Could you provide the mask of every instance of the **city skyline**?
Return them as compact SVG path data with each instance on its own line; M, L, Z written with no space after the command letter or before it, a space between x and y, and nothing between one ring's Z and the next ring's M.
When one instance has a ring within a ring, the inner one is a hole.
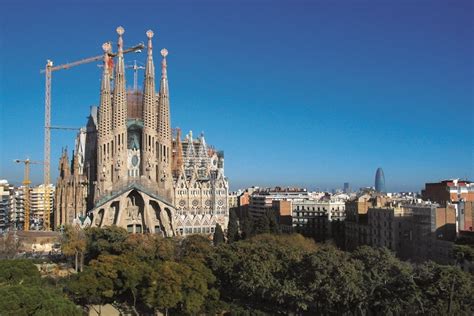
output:
M199 134L202 128L214 145L225 150L227 175L232 189L255 185L264 186L304 186L310 188L341 188L346 181L354 188L372 186L376 168L383 167L388 191L420 191L425 183L450 178L473 178L473 122L474 48L470 37L474 29L471 14L474 7L470 1L460 2L456 8L438 1L393 4L369 2L341 5L318 2L295 6L282 2L275 6L263 1L256 6L266 10L257 10L248 3L217 5L209 1L197 7L180 4L158 6L150 12L132 12L104 5L77 7L78 12L66 23L60 13L71 8L55 4L54 23L43 23L42 11L48 5L31 4L24 12L18 9L22 4L6 4L11 10L3 10L1 26L1 60L0 80L1 96L0 176L18 184L24 175L22 166L13 164L12 159L43 159L44 77L38 73L48 58L60 64L99 54L102 42L114 39L111 35L118 24L127 29L124 39L126 48L145 40L144 32L149 28L156 32L156 48L166 47L169 51L170 98L172 103L172 126ZM53 125L82 126L91 105L97 105L101 69L92 64L53 74ZM55 183L61 147L73 148L74 133L52 131L51 181ZM33 183L42 182L42 168L32 167ZM143 63L146 53L125 57L129 65L135 58ZM86 25L80 23L87 10L94 10ZM133 77L131 71L127 75L127 85L131 86ZM110 18L104 21L102 15L106 7ZM61 30L54 27L59 23L66 25ZM139 72L140 86L144 74ZM18 14L31 23L25 24Z

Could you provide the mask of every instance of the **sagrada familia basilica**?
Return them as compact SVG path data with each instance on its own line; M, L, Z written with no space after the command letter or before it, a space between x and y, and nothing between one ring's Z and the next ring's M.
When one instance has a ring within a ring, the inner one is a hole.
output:
M127 90L123 49L124 28L118 27L118 48L115 65L111 56L111 44L106 42L103 46L104 54L99 107L92 107L86 126L78 133L71 161L65 149L60 159L55 201L54 222L55 227L67 224L101 227L115 225L122 227L133 233L157 233L166 236L184 235L196 233L211 234L217 223L226 229L228 220L228 181L224 175L224 155L207 144L203 134L196 138L191 132L183 138L179 129L171 130L170 105L166 57L168 53L166 49L161 50L161 75L159 91L155 88L155 70L153 58L152 31L146 32L148 42L143 91Z

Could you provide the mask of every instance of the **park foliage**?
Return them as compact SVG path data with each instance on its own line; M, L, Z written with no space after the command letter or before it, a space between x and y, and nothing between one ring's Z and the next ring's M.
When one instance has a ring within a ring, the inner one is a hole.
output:
M232 228L228 233L232 238L224 238L222 229L217 229L213 239L200 235L192 235L186 238L165 238L152 234L129 234L119 227L91 228L82 233L74 233L67 227L62 246L79 272L53 286L40 277L36 268L31 262L23 260L0 260L0 311L12 310L11 315L81 314L80 306L98 305L110 303L136 315L152 315L158 311L170 315L209 315L226 313L232 315L292 314L297 315L397 315L409 314L430 315L471 315L474 309L474 277L455 266L444 266L430 262L415 264L401 261L385 248L362 247L351 253L345 252L326 244L318 244L297 234L259 234L245 239ZM263 222L256 225L261 229L271 229L272 223Z

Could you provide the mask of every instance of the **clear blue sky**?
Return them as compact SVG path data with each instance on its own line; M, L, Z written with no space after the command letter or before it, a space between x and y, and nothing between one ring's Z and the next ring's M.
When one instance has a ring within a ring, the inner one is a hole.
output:
M103 41L116 41L115 27L123 24L125 46L146 40L145 30L155 30L155 48L166 47L170 53L168 58L171 100L172 125L197 134L204 130L208 142L225 151L227 175L233 189L250 185L297 185L312 188L342 187L343 182L350 182L352 187L373 185L376 167L384 168L388 190L420 190L425 182L454 177L474 177L474 2L470 0L446 1L247 1L128 1L26 2L2 2L0 13L0 177L19 183L23 175L23 167L12 163L16 157L43 160L44 77L38 73L48 58L58 64L100 54ZM84 126L90 106L99 102L100 70L94 63L53 74L53 125ZM74 132L52 131L52 177L57 176L57 164L62 145L73 148ZM32 172L34 183L42 182L42 169L34 165ZM143 61L145 55L127 56L130 63L135 58ZM133 83L130 71L127 83Z

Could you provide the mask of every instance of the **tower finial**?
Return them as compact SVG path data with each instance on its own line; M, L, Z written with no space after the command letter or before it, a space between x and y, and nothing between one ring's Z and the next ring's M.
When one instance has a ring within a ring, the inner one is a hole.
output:
M165 48L163 48L160 52L163 58L162 63L162 78L167 78L167 67L166 58L168 54L168 50Z
M151 55L152 51L152 39L154 35L154 32L152 30L148 30L146 33L146 34L148 38L148 55Z
M122 26L118 26L120 27L117 27L116 31L119 36L118 43L118 54L121 55L123 54L123 40L122 36L125 32L124 28Z
M103 42L102 48L104 52L104 60L103 58L104 66L104 72L108 72L110 65L109 54L111 50L111 46L110 42L105 42L104 44Z

